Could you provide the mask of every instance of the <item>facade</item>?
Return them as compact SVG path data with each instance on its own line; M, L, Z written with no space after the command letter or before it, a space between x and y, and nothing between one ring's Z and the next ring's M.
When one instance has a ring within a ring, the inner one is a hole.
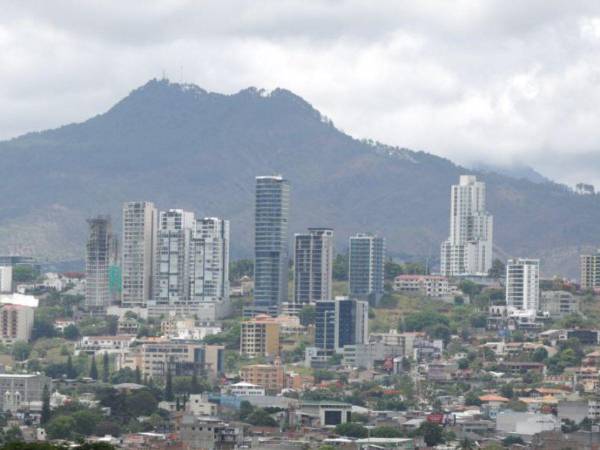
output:
M229 221L214 217L197 220L191 243L191 259L190 295L192 304L215 302L229 302L229 244L230 240Z
M534 312L539 311L539 260L535 259L523 259L512 259L507 262L506 269L506 303L508 307L523 311Z
M427 275L400 275L395 278L393 287L394 291L421 295L436 298L440 298L448 296L450 292L448 280L445 276Z
M243 428L239 426L230 425L215 418L205 417L201 417L193 415L184 415L180 420L177 427L179 437L185 449L220 450L233 450L241 447L244 441Z
M333 242L333 230L326 228L309 228L308 233L295 235L294 256L294 304L305 304L332 298Z
M121 302L123 307L146 306L152 295L152 284L154 265L154 249L156 244L157 220L157 211L152 202L128 202L123 205L123 214L122 265L122 276Z
M574 295L567 291L546 291L541 292L540 301L540 309L543 313L547 313L551 318L561 318L571 314L579 312L579 301Z
M349 238L349 287L350 297L365 300L371 301L376 304L384 293L384 277L385 243L384 238L370 234L360 233Z
M0 266L0 294L7 293L12 293L12 266Z
M266 395L264 387L254 384L247 382L243 381L231 385L226 389L229 394L234 396L243 397L262 397Z
M441 274L445 276L465 276L469 275L482 276L487 276L492 264L493 217L486 210L486 188L484 183L477 180L475 176L462 175L458 185L452 185L451 193L450 236L441 246Z
M142 376L158 380L164 380L169 369L173 375L184 375L188 376L195 372L204 373L212 377L224 371L224 346L218 345L206 345L193 341L176 341L158 338L149 338L142 341L136 341L127 351L118 355L117 364L119 369L127 367L134 371L138 366Z
M110 304L112 298L109 287L109 277L111 253L112 229L110 217L106 216L99 216L94 218L88 219L89 233L86 248L86 283L85 306L90 309L106 309Z
M256 180L255 215L255 277L254 306L257 311L274 311L282 304L287 302L288 278L288 233L289 211L289 196L290 186L288 181L279 176L258 176Z
M120 335L110 336L84 336L80 339L75 348L75 354L84 353L90 355L101 355L105 353L112 354L117 354L127 352L132 344L135 340L135 335Z
M5 412L9 411L14 413L20 410L26 410L31 409L31 403L35 402L41 405L44 386L51 387L51 380L46 376L39 374L0 374L0 407L1 411Z
M580 280L582 289L596 289L600 288L600 249L594 254L580 255Z
M0 341L4 344L11 344L17 341L22 341L26 342L30 340L33 326L34 316L34 309L28 306L11 304L4 304L0 306Z
M269 394L278 394L285 386L285 376L284 369L279 360L276 360L274 364L258 364L245 366L240 369L241 381L262 387Z
M279 351L280 343L279 339L280 333L280 324L272 317L265 315L259 315L251 319L241 323L240 349L240 354L252 357L263 356L270 357L279 355Z
M324 350L331 352L341 353L345 345L350 345L363 344L368 342L368 302L340 297L333 300L320 301L316 303L315 312L315 347Z
M187 304L189 300L190 274L190 252L191 238L195 220L194 213L178 209L171 209L159 213L155 262L155 272L154 277L152 303L159 305L179 306Z

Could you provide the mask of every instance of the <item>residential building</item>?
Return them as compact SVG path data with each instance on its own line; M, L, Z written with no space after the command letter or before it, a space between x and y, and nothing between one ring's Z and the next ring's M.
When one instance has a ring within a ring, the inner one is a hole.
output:
M284 369L279 359L276 359L274 364L258 364L245 366L240 369L241 380L245 382L260 386L269 394L279 394L285 386L285 374Z
M214 320L220 319L229 312L230 287L229 282L229 258L230 228L229 221L218 218L213 217L201 219L196 221L191 243L190 272L190 301L195 312L199 310L198 305L217 304L214 317L208 317L202 316L202 319Z
M247 382L243 381L231 385L224 388L224 389L228 394L239 397L261 397L266 395L265 388L261 386Z
M192 318L172 317L161 322L161 332L163 336L173 339L190 339L203 340L206 336L220 333L222 329L221 325L215 322L204 322L198 321Z
M332 298L333 239L333 230L328 228L309 228L308 233L295 235L294 256L294 303L299 304L305 304Z
M254 308L259 311L268 312L273 312L283 303L287 302L288 294L288 233L289 211L289 198L290 186L288 181L279 176L258 176L256 180L255 219L255 270Z
M218 345L207 345L194 341L174 341L163 338L149 338L137 341L126 352L118 354L117 363L118 370L127 367L133 370L139 367L142 376L158 380L164 380L169 369L173 375L190 376L194 373L203 373L213 378L224 370L224 346Z
M255 357L259 356L272 357L279 355L280 343L280 325L277 320L267 315L258 315L251 319L244 321L241 325L240 348L240 354L251 357Z
M41 407L43 391L45 386L51 387L51 379L41 374L0 374L0 407L1 411L15 413L18 411L26 411L32 408L33 404L37 404L37 409Z
M89 310L104 310L111 304L111 296L109 288L109 273L112 233L112 229L110 217L106 216L99 216L88 219L89 231L86 247L86 282L85 305Z
M122 265L122 288L121 292L122 298L121 302L123 307L146 306L148 301L152 298L152 284L154 265L154 249L156 244L157 220L157 211L152 202L128 202L123 205L123 214Z
M451 190L450 234L448 239L441 245L441 274L445 276L487 276L492 264L493 218L486 210L486 190L485 183L478 181L475 176L461 175L458 185L453 185Z
M189 414L182 417L179 422L177 428L179 436L184 448L189 449L216 450L233 450L241 447L244 440L243 427L226 423L219 419L207 417L201 417Z
M371 370L378 366L382 367L384 363L387 359L394 360L392 359L399 356L401 357L405 356L405 345L389 345L382 342L370 342L368 343L343 346L343 364L346 366L366 369Z
M540 298L540 309L543 313L547 313L552 318L559 319L571 314L575 314L579 312L579 301L573 294L567 291L542 291Z
M384 292L384 272L385 250L385 239L372 234L360 233L350 237L349 242L349 289L350 297L363 300L368 300L372 303L377 304Z
M368 311L369 307L367 302L343 297L338 297L333 300L327 300L316 302L315 313L315 347L332 352L341 353L345 345L350 345L363 344L368 342Z
M212 402L208 401L205 395L201 394L190 394L188 400L185 405L185 410L189 413L198 416L216 416L218 412L218 405Z
M432 275L400 275L395 278L393 287L394 291L421 295L436 298L442 298L448 296L450 293L449 285L447 277Z
M134 335L117 335L115 336L110 335L106 336L83 336L75 346L75 354L77 355L83 353L90 355L101 355L105 353L112 354L120 354L128 351L131 345L135 342L136 336Z
M170 307L184 306L189 303L190 293L190 249L192 234L195 224L194 213L178 209L171 209L159 213L155 262L155 270L153 286L152 306L157 305L164 305Z
M580 258L580 283L582 289L600 289L600 249L596 253L581 255Z
M561 422L558 418L551 414L544 414L525 412L518 412L507 410L499 413L496 417L496 429L504 433L514 433L525 436L531 436L546 431L560 430Z
M330 400L323 400L321 401L303 401L296 413L297 414L301 425L327 427L331 427L351 421L351 414L352 406L351 404Z
M12 293L12 266L0 266L0 294L5 293Z
M26 342L30 340L33 326L34 316L34 308L29 306L14 304L2 304L0 307L0 341L4 344L11 344L17 341L22 341Z
M539 310L539 259L524 259L520 258L508 260L506 267L506 303L508 307L523 311L534 312Z

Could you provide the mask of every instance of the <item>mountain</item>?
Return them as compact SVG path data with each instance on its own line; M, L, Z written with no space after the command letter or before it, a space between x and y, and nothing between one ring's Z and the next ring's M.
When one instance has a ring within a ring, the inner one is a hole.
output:
M551 181L550 179L544 176L530 166L524 165L520 165L502 166L483 163L479 163L472 166L471 169L481 172L492 172L517 179L523 179L528 180L534 183L546 183Z
M24 135L0 144L0 252L32 255L56 261L83 258L87 227L85 219L95 214L110 213L119 230L121 202L128 200L152 200L161 208L187 208L203 216L219 215L231 219L233 255L246 257L252 254L254 176L281 173L291 181L291 232L298 232L309 226L334 226L338 248L344 250L350 234L359 231L375 231L386 237L388 252L397 257L438 257L440 243L448 235L450 186L464 173L479 174L488 185L488 208L495 216L495 241L500 256L542 256L544 272L549 275L559 272L576 273L578 251L597 245L600 238L600 197L576 195L565 186L549 182L541 184L489 172L470 171L434 155L354 139L340 131L307 102L288 90L277 89L269 93L251 87L231 96L208 92L196 86L177 84L162 80L153 80L135 90L108 111L81 123Z

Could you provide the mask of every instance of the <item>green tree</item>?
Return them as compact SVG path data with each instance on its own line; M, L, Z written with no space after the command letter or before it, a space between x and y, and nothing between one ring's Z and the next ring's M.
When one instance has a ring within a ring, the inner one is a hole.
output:
M248 276L252 277L254 270L254 261L251 259L242 259L231 262L229 268L229 280L233 282L238 280L244 276Z
M348 423L338 424L335 429L336 434L343 436L358 438L364 438L368 436L368 432L367 428L362 425L358 423L350 422L346 422Z
M98 370L96 364L95 353L92 357L90 369L89 374L90 378L97 380L98 378Z
M141 384L141 372L139 366L136 366L135 373L135 383L140 384Z
M421 434L427 446L432 447L437 445L443 443L443 430L441 426L437 424L425 421L420 426L418 430L419 434Z
M505 384L501 386L500 390L500 394L505 397L509 399L510 399L514 397L514 393L513 388L511 384Z
M104 352L103 357L103 364L102 381L106 383L109 381L110 368L109 367L109 357L107 352Z
M337 254L333 261L332 274L333 279L337 281L348 281L349 260L347 254Z
M79 330L76 325L72 324L71 324L64 328L63 335L66 339L70 340L74 340L78 339L80 335Z
M251 414L246 418L246 422L254 426L277 427L278 424L265 409L261 408L255 408Z
M170 401L174 399L173 391L172 376L170 368L167 368L166 380L165 387L165 400Z
M492 265L488 273L488 276L495 279L504 278L506 273L506 267L504 263L499 259L498 260L497 258L493 260Z
M516 444L521 445L525 445L525 443L521 437L519 436L508 436L502 440L502 444L506 447L509 447Z
M40 273L31 266L20 265L18 266L14 266L12 270L12 278L15 283L29 283L35 281Z
M404 437L406 435L400 429L395 427L389 426L381 426L373 429L370 435L373 437L390 438Z
M40 422L43 425L47 423L50 419L51 415L50 402L50 394L48 384L44 384L42 395L42 409L41 413Z
M47 423L46 429L49 439L70 439L71 434L75 427L75 420L70 416L65 415L61 415L52 419Z
M23 444L21 442L23 439L23 435L20 428L17 426L13 426L4 432L4 440L6 444L1 448L6 449L12 448L16 449L22 447ZM9 444L13 444L12 446Z
M312 325L315 323L315 319L316 315L315 308L313 305L306 305L300 310L299 315L300 323L304 326Z
M548 353L546 349L543 347L539 347L533 352L532 356L532 360L535 362L541 362L545 361L548 357Z
M77 376L77 372L73 366L71 354L67 357L66 370L66 375L68 379L75 379Z
M31 353L32 347L30 344L24 341L16 341L13 345L12 352L12 356L18 361L23 361L27 359Z

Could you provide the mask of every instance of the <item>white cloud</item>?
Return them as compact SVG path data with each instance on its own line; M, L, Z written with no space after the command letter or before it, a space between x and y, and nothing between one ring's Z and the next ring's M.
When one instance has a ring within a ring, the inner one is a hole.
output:
M507 6L506 1L431 1L275 0L200 2L189 0L153 1L92 1L61 0L41 2L31 1L7 2L0 20L0 139L80 120L103 111L135 87L165 72L171 79L193 82L207 89L230 93L251 85L268 89L283 86L306 98L348 133L401 146L424 150L467 164L484 159L489 163L520 163L532 165L543 173L566 182L590 181L600 184L600 126L600 3L593 1L560 1L532 0Z

